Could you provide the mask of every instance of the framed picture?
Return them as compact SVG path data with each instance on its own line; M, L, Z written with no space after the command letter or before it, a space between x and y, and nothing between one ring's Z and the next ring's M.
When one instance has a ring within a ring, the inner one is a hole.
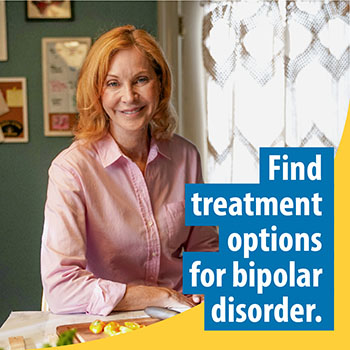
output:
M7 52L7 37L6 18L6 9L5 2L4 0L0 0L0 61L7 61L8 57Z
M22 77L0 77L0 125L4 138L3 142L8 143L19 143L28 142L28 128L27 103L26 78Z
M45 136L71 136L73 127L75 123L77 115L76 100L76 85L80 69L91 45L91 38L85 37L73 37L69 38L42 38L43 99L44 115L44 132Z
M58 20L56 19L73 20L73 15L72 4L71 0L66 0L50 1L48 0L44 1L26 0L26 15L28 20Z

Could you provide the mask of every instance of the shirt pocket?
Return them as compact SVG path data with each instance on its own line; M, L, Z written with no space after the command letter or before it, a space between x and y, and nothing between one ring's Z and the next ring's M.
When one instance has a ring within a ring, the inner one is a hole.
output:
M166 213L166 221L168 232L168 242L169 246L173 251L183 246L186 241L187 241L189 232L189 227L185 227L185 200L177 202L170 203L165 205Z

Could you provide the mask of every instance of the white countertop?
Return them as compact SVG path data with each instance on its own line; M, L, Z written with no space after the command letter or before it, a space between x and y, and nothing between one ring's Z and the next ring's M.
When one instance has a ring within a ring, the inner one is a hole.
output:
M9 316L0 329L0 348L9 349L8 337L23 336L24 338L27 349L41 348L43 344L48 343L55 345L57 337L56 334L56 327L60 325L69 324L91 322L97 319L106 320L120 320L130 318L142 318L149 317L142 311L116 312L104 317L102 316L81 314L61 315L54 314L50 312L32 311L13 311Z

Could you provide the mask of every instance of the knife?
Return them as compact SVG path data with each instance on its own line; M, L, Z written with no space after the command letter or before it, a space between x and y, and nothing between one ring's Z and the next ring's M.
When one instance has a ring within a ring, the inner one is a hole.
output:
M151 317L156 318L163 320L171 317L176 315L180 313L180 312L166 308L153 306L149 306L144 309L144 311L147 315Z

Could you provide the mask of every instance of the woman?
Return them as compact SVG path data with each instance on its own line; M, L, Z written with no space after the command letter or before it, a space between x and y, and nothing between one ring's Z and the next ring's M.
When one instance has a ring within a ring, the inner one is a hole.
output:
M75 142L55 158L49 170L49 179L42 244L41 265L44 293L51 311L58 313L85 313L106 315L115 310L131 310L142 309L150 305L168 307L192 306L201 301L199 295L188 298L181 294L182 286L182 251L213 251L218 249L218 234L213 227L184 227L184 183L202 182L199 154L194 146L183 138L173 134L175 122L170 106L171 88L171 75L167 64L154 38L142 30L137 30L132 26L124 26L113 29L101 36L92 47L82 67L77 89L77 100L79 116Z

